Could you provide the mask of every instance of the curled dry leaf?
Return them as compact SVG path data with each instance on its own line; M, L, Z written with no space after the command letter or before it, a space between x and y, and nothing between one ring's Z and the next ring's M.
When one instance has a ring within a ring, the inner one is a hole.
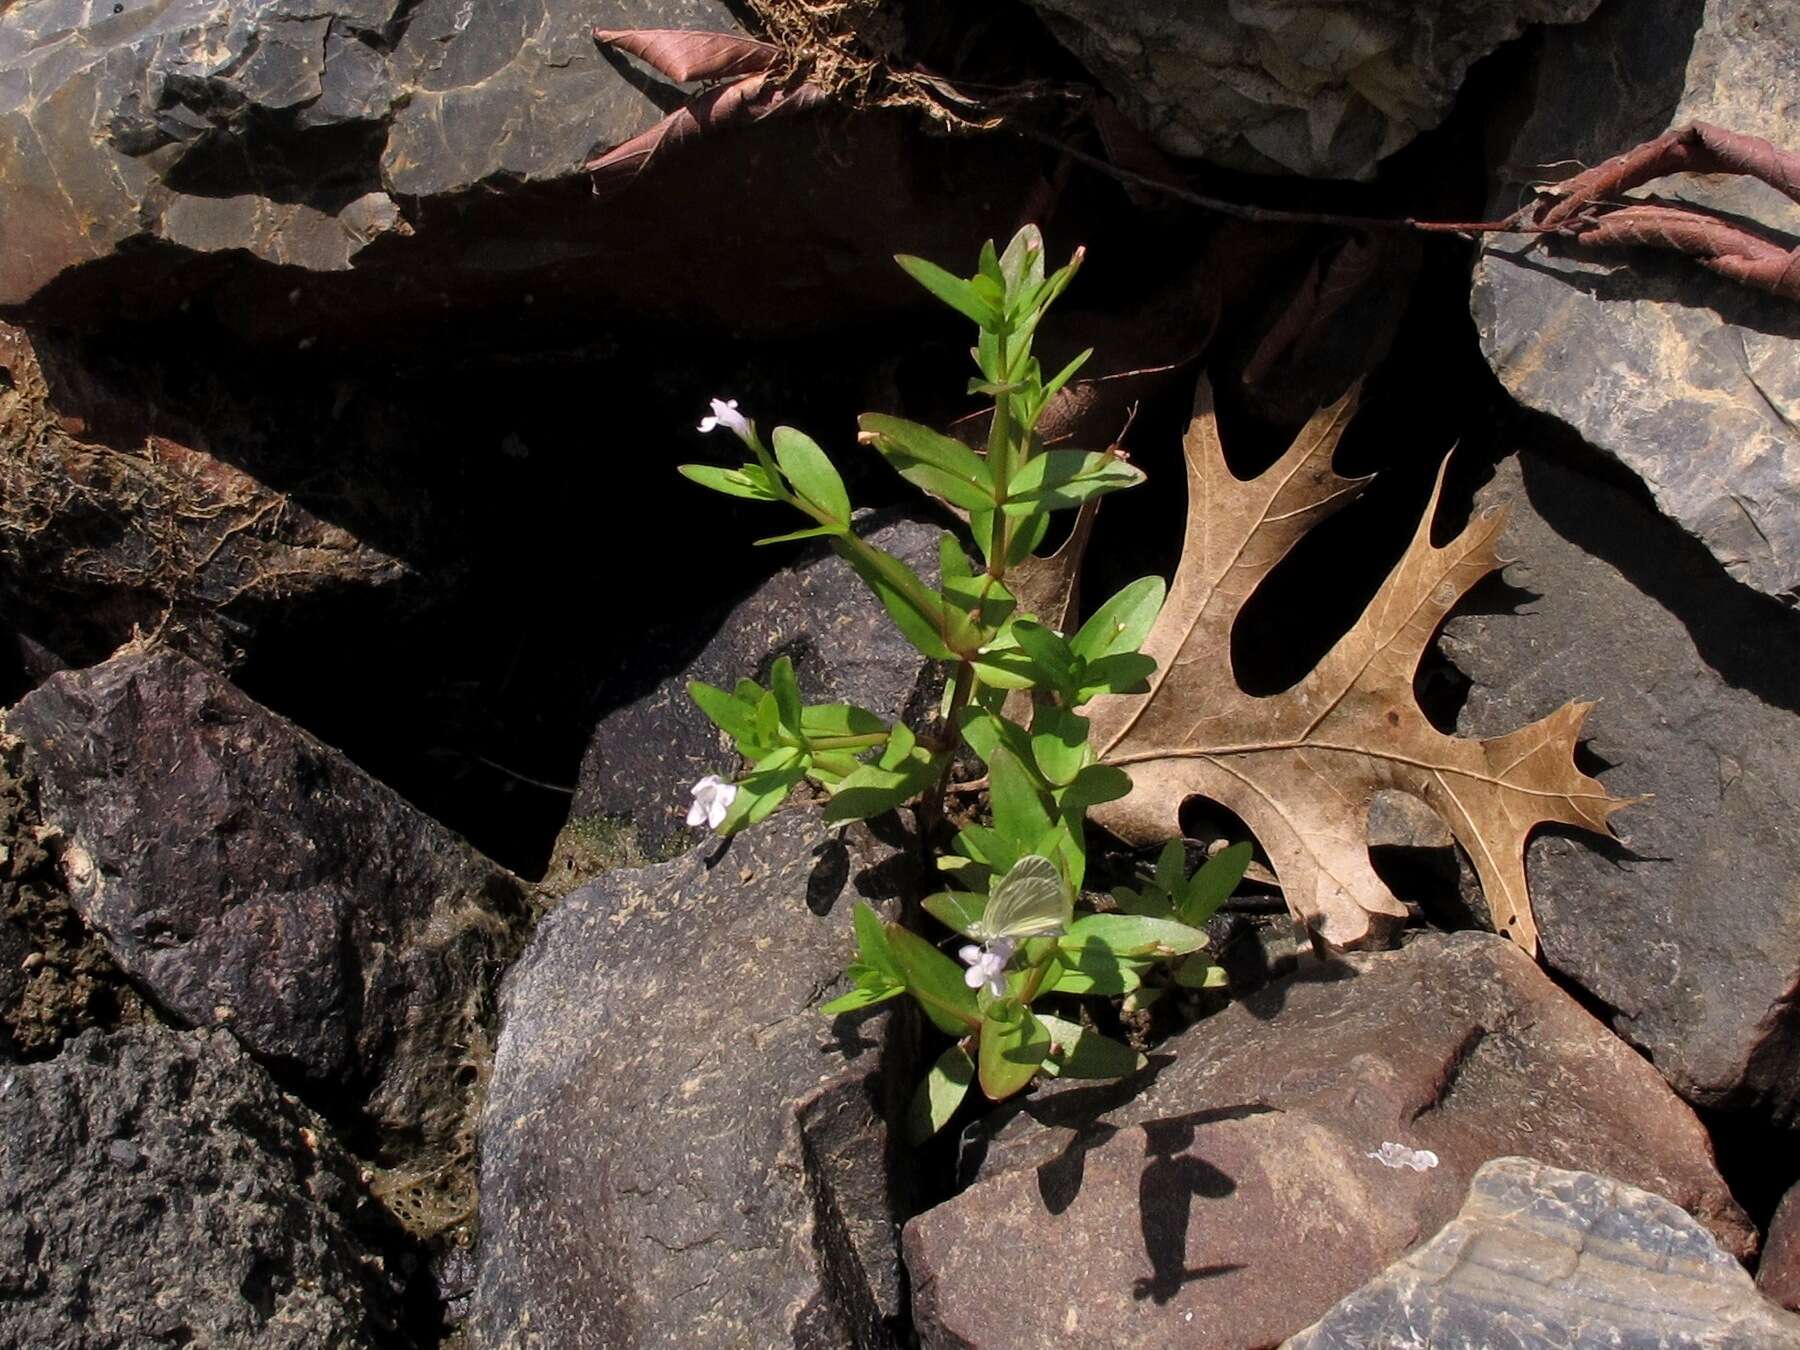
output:
M673 81L681 83L714 79L736 79L769 70L782 54L778 46L737 34L669 29L608 30L595 27L593 37L598 42L636 56Z
M752 75L704 95L678 109L652 127L625 142L594 157L583 166L592 174L594 195L607 199L622 191L660 154L666 155L703 134L734 124L755 122L774 115L802 110L825 101L826 95L819 88L805 83L790 89L768 83L766 75Z
M1185 444L1190 504L1184 552L1167 602L1143 649L1159 663L1146 696L1106 696L1090 705L1093 745L1134 779L1129 797L1092 809L1091 818L1132 843L1177 835L1180 805L1191 795L1206 795L1236 812L1264 845L1294 916L1336 948L1369 945L1403 921L1406 911L1370 865L1366 838L1369 802L1380 789L1403 790L1440 814L1474 862L1498 928L1530 952L1537 948L1523 857L1528 836L1539 823L1557 822L1604 833L1610 813L1628 804L1574 767L1573 752L1589 704L1573 704L1507 736L1475 741L1438 732L1417 705L1411 684L1419 661L1449 609L1477 580L1499 566L1494 543L1504 520L1498 513L1477 520L1441 549L1429 537L1443 476L1407 551L1354 626L1302 681L1280 694L1257 698L1239 688L1229 660L1231 625L1252 593L1307 532L1349 501L1363 484L1334 474L1331 455L1351 415L1353 394L1314 416L1280 460L1256 479L1237 480L1225 463L1208 385L1203 381Z

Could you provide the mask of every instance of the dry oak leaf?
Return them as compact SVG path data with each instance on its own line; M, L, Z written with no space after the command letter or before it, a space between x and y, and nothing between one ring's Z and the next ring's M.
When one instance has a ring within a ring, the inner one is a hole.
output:
M1090 706L1092 741L1106 762L1125 768L1134 782L1130 796L1091 810L1093 820L1130 842L1149 842L1176 834L1180 807L1190 795L1205 795L1237 812L1266 849L1294 917L1339 950L1378 943L1403 921L1407 911L1370 866L1366 829L1370 801L1382 789L1410 793L1439 813L1474 862L1497 926L1531 954L1538 945L1524 864L1527 837L1538 824L1555 822L1607 833L1610 814L1627 804L1573 765L1577 734L1591 704L1570 704L1533 725L1487 741L1457 738L1435 729L1416 704L1412 682L1419 662L1447 613L1477 580L1501 565L1494 550L1504 513L1480 517L1441 549L1429 538L1443 472L1410 546L1353 627L1302 681L1275 696L1251 696L1238 687L1229 658L1231 625L1252 593L1305 534L1355 496L1366 481L1342 478L1331 470L1332 453L1351 416L1355 392L1314 416L1279 461L1256 479L1240 480L1226 467L1208 383L1202 380L1185 445L1190 502L1184 549L1167 601L1143 648L1159 662L1147 695L1106 696Z

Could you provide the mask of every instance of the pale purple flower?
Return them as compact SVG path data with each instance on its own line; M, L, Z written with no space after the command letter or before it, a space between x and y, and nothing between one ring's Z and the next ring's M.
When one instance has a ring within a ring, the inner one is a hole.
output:
M690 789L694 800L685 822L691 827L705 826L716 831L722 824L738 792L738 786L723 781L715 775L706 775Z
M710 400L711 415L705 417L698 423L698 430L704 434L722 426L732 432L747 443L751 436L751 426L749 420L737 411L737 400Z
M958 956L969 968L965 973L965 984L972 989L978 989L985 985L992 996L997 998L1004 997L1006 992L1005 968L1010 960L1016 944L1013 938L1000 938L984 946L968 944L959 949Z

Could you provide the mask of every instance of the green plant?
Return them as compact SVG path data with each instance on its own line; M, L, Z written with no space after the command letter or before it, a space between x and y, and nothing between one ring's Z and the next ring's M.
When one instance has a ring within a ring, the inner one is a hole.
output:
M1085 812L1131 791L1126 773L1096 761L1081 707L1101 694L1143 692L1156 663L1138 651L1165 598L1162 579L1149 576L1126 585L1069 637L1020 612L1007 581L1045 538L1052 514L1143 480L1120 454L1045 447L1036 430L1046 406L1088 358L1086 351L1046 381L1031 346L1039 322L1079 269L1081 252L1052 274L1037 229L1027 226L1001 252L984 245L976 274L963 279L917 257L897 260L916 280L979 327L970 390L993 403L984 453L900 417L865 414L860 437L911 483L965 515L979 566L950 532L940 538L938 585L854 534L848 492L831 460L812 438L789 426L775 427L768 444L733 402L715 401L700 430L728 429L750 453L740 466L683 465L686 477L722 493L794 507L811 523L758 543L823 537L867 584L909 642L948 669L937 724L920 732L848 704L805 705L789 661L776 661L767 688L745 679L730 691L695 681L688 688L699 707L731 737L750 767L735 784L709 777L696 784L690 822L728 833L762 821L804 778L824 789L831 823L866 819L916 801L922 835L938 832L946 783L958 749L966 744L987 764L991 822L962 827L938 861L948 888L923 902L928 913L972 942L960 949L962 966L922 936L858 904L852 991L823 1009L834 1015L910 993L937 1027L956 1038L933 1067L915 1102L912 1124L921 1136L941 1127L975 1081L993 1101L1018 1093L1039 1074L1112 1077L1142 1065L1137 1053L1085 1026L1032 1008L1048 994L1125 996L1174 961L1155 986L1207 984L1197 887L1210 897L1228 866L1181 878L1178 842L1174 871L1117 913L1077 912L1087 861ZM1009 692L1030 691L1029 726L1003 714Z

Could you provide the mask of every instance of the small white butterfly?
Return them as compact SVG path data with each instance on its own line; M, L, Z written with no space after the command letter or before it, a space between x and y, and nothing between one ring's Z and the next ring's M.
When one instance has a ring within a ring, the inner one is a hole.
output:
M1073 895L1053 861L1035 853L1022 858L993 886L980 919L970 929L968 935L985 944L1055 935L1065 931L1073 919Z

